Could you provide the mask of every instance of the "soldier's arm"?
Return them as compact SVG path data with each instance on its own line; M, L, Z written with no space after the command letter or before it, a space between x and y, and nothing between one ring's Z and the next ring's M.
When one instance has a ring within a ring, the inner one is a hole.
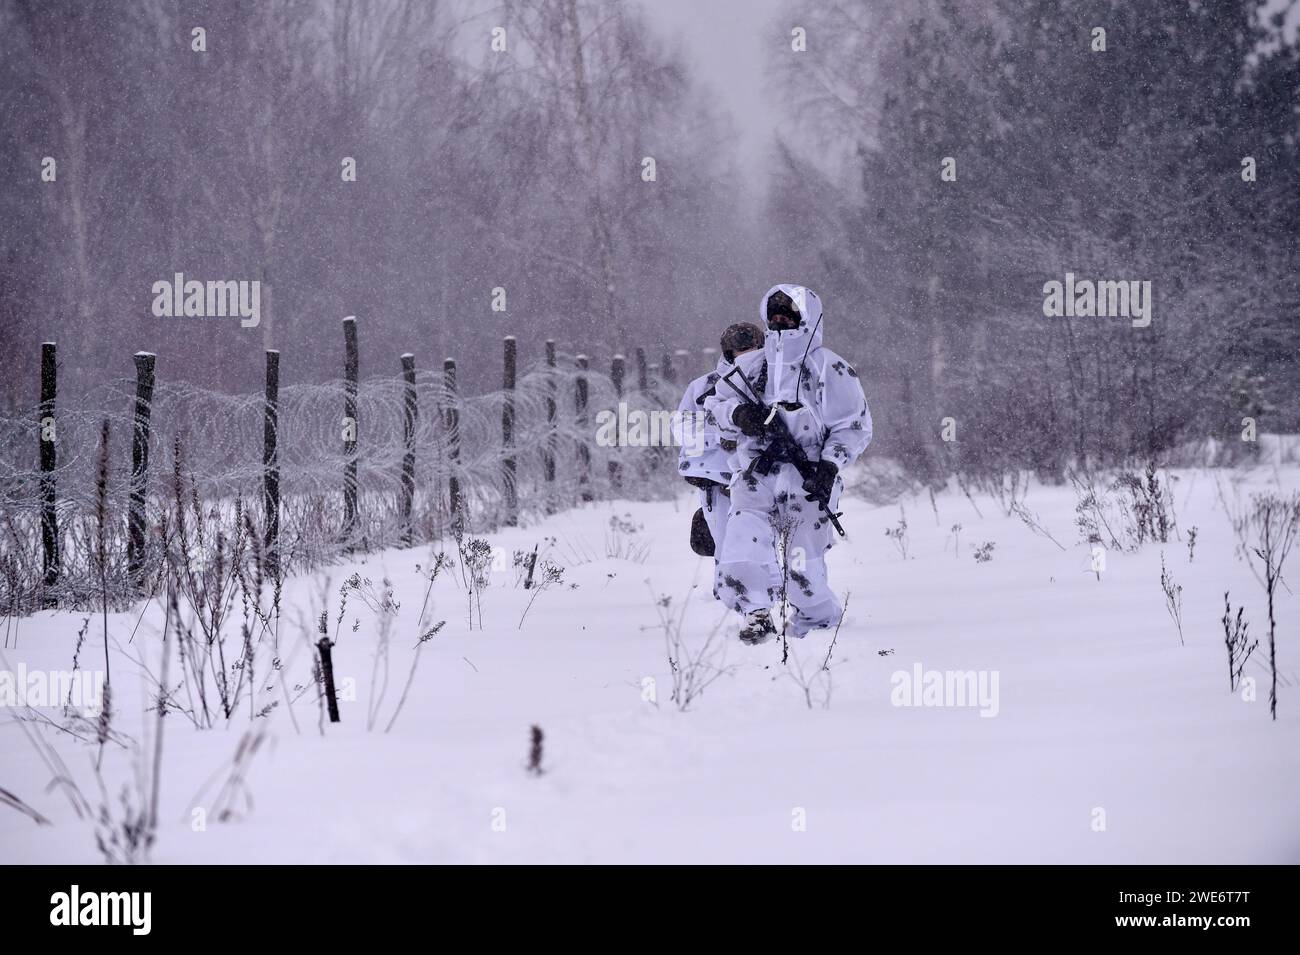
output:
M822 458L835 464L841 471L855 461L865 451L872 438L872 421L866 398L856 371L844 359L831 355L825 369L823 408L828 434L823 445Z

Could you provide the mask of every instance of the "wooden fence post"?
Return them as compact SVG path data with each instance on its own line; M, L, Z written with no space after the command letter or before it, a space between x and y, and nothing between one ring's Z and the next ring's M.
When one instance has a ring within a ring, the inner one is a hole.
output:
M56 510L57 494L55 472L57 464L57 426L55 417L57 385L56 343L52 342L42 343L41 355L39 425L39 449L41 516L43 554L44 586L48 589L57 585L61 570L60 547ZM44 600L45 606L53 606L55 602L51 594L46 594Z
M544 477L547 485L546 508L548 513L554 512L554 485L556 474L557 434L556 430L557 416L557 395L558 385L556 375L556 350L554 340L546 340L545 345L545 356L548 370L547 423L547 438L543 453Z
M615 354L612 360L610 373L615 392L616 402L621 403L624 395L625 357L620 354ZM612 458L608 464L609 479L613 488L617 489L621 488L622 482L621 466L617 458L619 452L615 451ZM615 407L616 415L620 414L621 409Z
M677 378L671 355L665 349L662 360L661 367L663 380L667 383L672 384L676 382Z
M134 357L136 372L136 392L132 449L132 464L128 520L128 573L132 586L137 587L142 583L145 537L145 508L148 486L148 465L151 409L155 383L155 354L140 351Z
M515 336L506 336L503 341L503 388L502 425L503 447L507 454L503 463L504 470L505 510L504 524L510 527L518 524L517 461L511 452L514 445L514 425L517 342Z
M645 349L638 346L635 350L635 357L637 365L637 370L638 390L643 393L648 390L648 370Z
M416 389L415 359L413 354L407 353L400 356L405 384L404 405L404 452L401 476L401 518L403 527L402 542L409 547L413 539L412 514L415 482L414 478L415 460L415 433L418 416L418 397Z
M278 428L279 350L267 349L265 355L265 390L263 472L264 493L266 566L271 577L278 580L280 576L280 471L278 463Z
M344 382L344 409L342 427L344 459L343 490L344 516L343 537L349 540L356 531L358 490L357 481L358 457L358 349L356 319L352 315L343 320L345 343Z
M443 421L448 452L449 472L449 516L454 522L461 506L459 477L457 473L459 458L459 413L457 405L457 382L456 361L449 357L444 360L444 390L447 400Z
M576 423L580 436L578 440L578 453L579 467L578 482L580 489L580 500L590 502L593 498L590 488L590 449L586 442L588 391L588 380L586 374L588 367L587 355L577 355L576 362L579 372L575 385L575 399Z

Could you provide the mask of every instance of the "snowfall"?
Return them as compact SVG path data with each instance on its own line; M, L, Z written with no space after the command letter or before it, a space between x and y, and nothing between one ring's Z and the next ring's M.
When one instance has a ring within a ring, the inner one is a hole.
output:
M438 547L377 552L285 583L278 671L234 717L202 730L179 712L166 717L159 751L150 674L158 672L163 611L157 600L108 618L115 731L123 742L100 747L63 727L61 707L0 712L0 784L48 823L0 804L0 863L99 863L96 818L80 818L31 732L48 742L88 804L112 824L139 795L138 779L160 750L158 833L148 858L155 863L1300 863L1300 600L1284 588L1277 603L1278 719L1270 719L1265 592L1239 551L1228 514L1256 492L1300 487L1300 465L1171 470L1177 527L1166 542L1096 553L1078 532L1073 487L1031 484L1022 502L1037 530L987 494L913 493L885 504L846 494L842 520L849 533L829 554L831 583L848 605L839 628L798 640L745 647L736 637L738 619L710 597L711 562L686 546L693 501L602 502L487 536L499 558L472 618L461 567L442 570L421 623L426 573ZM332 651L342 720L328 722L311 671L320 610L337 613L340 586L352 573L395 589L386 684L375 666L381 621L359 599L351 599ZM8 624L0 669L68 670L86 614L51 611ZM1225 590L1259 642L1235 692L1230 687L1223 623ZM524 588L511 555L537 547L564 575L545 589ZM700 696L675 702L673 673L701 657L717 668ZM977 693L922 693L916 674L972 676ZM83 669L103 660L102 620L92 617L80 655ZM1161 585L1162 563L1181 593L1181 635ZM420 655L405 703L387 733L418 647ZM444 619L446 626L420 646L422 629Z

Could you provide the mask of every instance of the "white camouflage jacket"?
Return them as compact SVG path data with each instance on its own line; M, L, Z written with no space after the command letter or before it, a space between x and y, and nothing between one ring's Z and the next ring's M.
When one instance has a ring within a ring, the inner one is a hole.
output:
M857 373L841 356L822 346L824 322L820 300L811 289L783 283L768 290L759 305L761 327L767 328L767 300L781 290L798 305L803 319L798 329L765 332L764 348L739 356L736 365L755 386L762 385L762 402L770 407L777 402L800 406L795 410L779 409L792 435L812 460L829 459L841 472L863 453L872 439L872 419ZM721 439L738 443L728 471L743 471L764 448L761 439L743 435L732 422L732 413L743 401L721 378L715 386L715 395L704 403L718 427ZM737 375L731 379L744 388Z

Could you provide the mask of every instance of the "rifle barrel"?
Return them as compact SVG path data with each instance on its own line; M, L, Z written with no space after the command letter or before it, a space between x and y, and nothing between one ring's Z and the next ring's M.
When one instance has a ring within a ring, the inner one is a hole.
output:
M758 406L763 411L764 425L769 446L760 453L760 457L768 451L784 451L801 476L807 478L806 471L813 465L803 448L792 435L784 419L779 416L775 404L769 409L761 400L756 389L740 367L736 364L722 379L737 395L744 402ZM838 519L839 515L830 508L830 500L828 494L825 500L819 496L814 497L819 506L827 515L829 521L842 538L847 534ZM738 374L748 390L748 395L741 391L730 378Z

